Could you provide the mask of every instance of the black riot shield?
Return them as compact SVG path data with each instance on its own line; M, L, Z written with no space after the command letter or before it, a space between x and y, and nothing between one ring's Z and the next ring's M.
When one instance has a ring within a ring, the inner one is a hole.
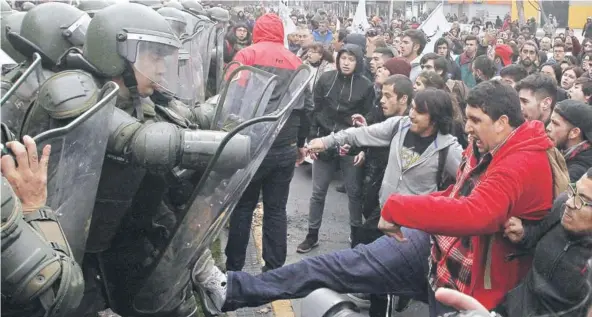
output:
M232 211L257 170L279 132L297 103L301 101L300 97L312 76L310 69L306 66L298 70L286 91L277 102L271 103L278 109L265 109L271 113L258 117L251 117L234 128L223 140L207 167L193 193L191 201L183 212L164 250L151 267L150 274L144 278L136 285L125 285L136 289L133 304L135 310L150 313L159 311L175 296L178 288L171 285L182 286L190 280L190 272L194 263L198 257L213 241L227 222ZM251 144L251 158L244 168L237 170L226 170L219 161L221 153L232 138L249 136ZM250 108L246 113L256 113L255 109Z
M89 228L108 138L110 130L103 128L109 125L116 102L119 88L114 82L107 82L100 92L96 104L74 119L63 123L60 127L43 132L34 137L39 150L49 143L52 147L48 170L48 196L47 203L57 214L76 261L82 263Z
M45 81L46 75L41 66L41 60L40 54L34 53L33 62L21 73L17 72L13 75L20 77L12 78L13 72L2 77L0 86L1 94L0 105L2 122L12 131L18 134L19 133L29 107L34 100L41 84Z
M224 86L220 96L212 122L211 130L217 130L230 131L237 125L249 119L262 116L270 99L276 84L276 76L272 74L250 66L238 66L227 75L229 79Z

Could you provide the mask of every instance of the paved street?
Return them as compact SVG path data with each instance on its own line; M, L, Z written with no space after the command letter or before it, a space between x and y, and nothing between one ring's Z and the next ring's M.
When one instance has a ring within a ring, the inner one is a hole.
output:
M294 177L291 184L290 194L287 207L288 217L288 263L296 262L306 256L313 256L349 247L348 237L350 229L348 221L349 215L347 207L347 198L345 194L340 193L335 190L336 181L333 182L328 192L327 197L324 216L320 234L320 246L309 253L304 255L296 253L296 247L304 238L307 232L307 222L309 201L311 194L311 165L305 165L296 169ZM414 303L409 309L402 313L393 316L410 317L423 317L428 316L428 311L426 305L419 303ZM299 300L294 300L292 305L296 317L308 317L300 315L301 308Z

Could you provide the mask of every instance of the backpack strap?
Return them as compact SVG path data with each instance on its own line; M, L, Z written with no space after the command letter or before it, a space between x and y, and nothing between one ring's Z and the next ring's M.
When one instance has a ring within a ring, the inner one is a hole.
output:
M402 119L400 120L396 123L396 124L393 129L393 131L391 135L391 143L392 141L392 140L398 132L399 130L400 124Z
M448 146L443 149L439 151L438 164L436 178L436 183L438 187L438 190L443 190L442 185L443 175L446 161L449 149L450 146Z

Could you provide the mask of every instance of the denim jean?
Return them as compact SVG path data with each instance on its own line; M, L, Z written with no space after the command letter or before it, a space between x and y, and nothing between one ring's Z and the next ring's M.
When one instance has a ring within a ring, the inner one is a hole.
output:
M228 272L226 303L222 309L229 311L244 307L257 307L269 302L282 299L291 299L304 297L318 288L328 288L340 293L355 293L392 294L398 296L404 296L430 303L431 316L450 311L450 308L439 305L433 300L433 293L427 283L428 267L428 260L430 253L430 236L422 231L403 228L403 232L407 238L408 242L400 242L385 235L369 245L359 245L352 249L347 249L305 259L293 264L255 276L242 272Z
M336 157L328 160L320 159L314 161L312 172L312 184L313 188L312 195L310 199L309 220L309 229L319 229L322 222L322 216L324 211L326 195L330 184L333 179L334 174L339 165L343 174L344 183L349 201L348 207L350 216L350 226L354 227L358 227L362 226L362 190L363 168L359 167L353 165L354 156L344 156L342 157Z
M271 269L280 267L285 263L287 251L287 220L286 207L291 181L294 174L297 151L296 146L288 146L277 149L271 149L265 158L237 204L230 218L229 234L225 253L227 258L226 267L228 271L241 271L244 265L247 247L249 241L253 212L262 194L264 212L263 217L263 258L267 267Z

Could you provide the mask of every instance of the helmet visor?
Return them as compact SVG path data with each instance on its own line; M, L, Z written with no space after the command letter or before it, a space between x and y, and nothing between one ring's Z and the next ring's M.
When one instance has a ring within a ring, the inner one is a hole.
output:
M74 46L81 47L83 46L86 36L87 31L91 18L86 12L63 32L68 41L74 45Z
M149 35L127 34L127 39L119 44L118 50L120 55L130 62L133 67L138 86L151 86L152 88L169 95L176 95L178 91L178 56L180 43L176 38L170 39Z

